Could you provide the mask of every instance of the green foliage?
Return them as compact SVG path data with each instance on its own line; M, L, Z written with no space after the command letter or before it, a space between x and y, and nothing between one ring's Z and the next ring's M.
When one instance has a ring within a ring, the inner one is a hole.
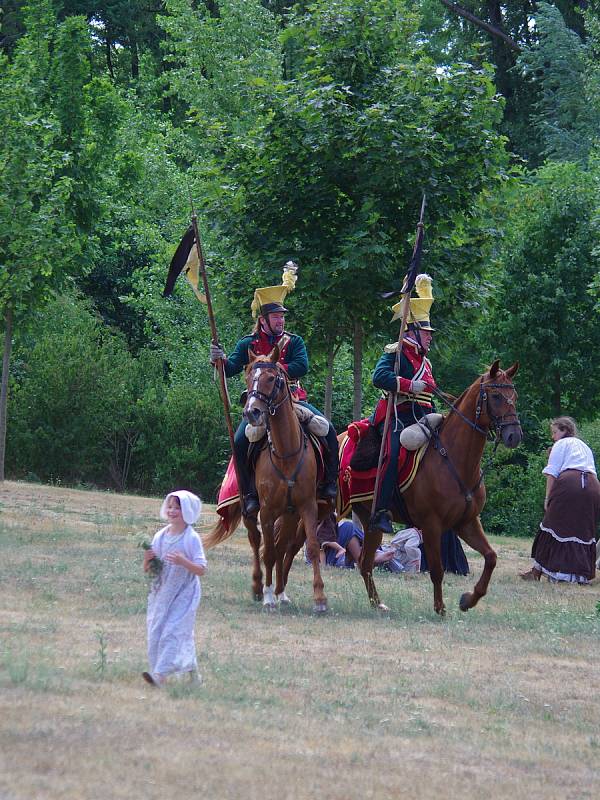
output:
M597 133L600 120L598 97L592 94L593 83L588 81L588 47L574 31L568 28L558 8L544 3L539 3L536 8L535 19L539 39L522 53L519 59L519 65L525 79L537 86L537 98L533 106L532 125L542 141L542 155L558 160L571 161L586 161Z
M494 345L511 360L519 360L522 366L518 378L522 404L526 397L526 407L542 418L568 413L576 417L590 417L597 412L600 375L590 365L590 356L600 343L600 319L595 311L589 287L597 272L595 251L598 233L595 217L595 177L575 164L557 164L544 166L527 182L506 197L510 208L507 224L507 231L498 262L501 271L489 327Z
M217 389L209 385L201 395L187 383L164 386L161 359L148 353L133 359L119 333L104 326L86 301L63 296L50 303L35 328L16 350L13 401L10 407L7 465L12 475L27 476L30 472L47 481L57 480L67 483L89 483L123 490L131 486L143 491L160 494L175 487L190 487L211 499L226 467L228 444Z
M486 533L491 534L524 537L534 537L542 517L545 492L545 479L541 472L547 462L546 455L521 452L515 457L514 453L498 448L494 461L485 472L485 483L487 494L487 500L481 518Z
M0 306L4 312L11 307L18 321L39 303L43 303L52 287L58 285L65 275L76 268L81 246L75 235L75 225L68 212L73 186L72 179L63 173L64 156L60 148L60 125L53 111L46 102L46 87L42 76L48 68L50 58L47 42L36 35L41 32L35 28L31 35L21 38L13 63L0 56L2 76L0 83L0 223ZM39 24L52 22L41 8Z
M66 482L89 481L102 484L107 482L108 468L113 451L113 438L126 423L132 391L133 361L122 341L102 326L99 319L90 312L89 306L65 296L49 305L44 315L38 317L30 350L27 343L15 353L21 362L21 380L14 386L13 401L9 407L9 430L7 464L12 473L24 475L31 471L44 480L60 479Z
M249 286L275 282L283 262L292 257L301 264L299 286L311 301L302 306L302 319L294 327L307 338L312 353L333 348L349 336L356 319L362 323L367 334L382 325L382 315L390 313L377 294L401 280L410 254L423 191L427 193L428 243L435 260L437 278L446 285L446 303L452 303L466 273L477 276L487 245L482 236L472 237L470 220L479 199L502 179L506 162L502 138L495 133L502 111L487 73L459 63L440 68L423 57L414 39L414 21L396 2L344 3L315 3L292 19L284 37L293 77L274 86L257 87L264 111L251 136L232 137L224 158L223 179L213 207L225 236L228 258L223 289L235 307L248 300ZM293 310L298 293L288 299ZM465 244L471 247L465 259Z

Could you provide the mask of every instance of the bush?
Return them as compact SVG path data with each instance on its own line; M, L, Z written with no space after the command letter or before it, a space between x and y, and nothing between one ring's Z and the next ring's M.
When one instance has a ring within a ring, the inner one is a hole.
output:
M527 454L521 450L517 456L514 452L498 449L492 466L485 473L485 482L487 493L487 501L480 518L487 534L526 537L532 537L536 533L543 514L543 505L545 493L545 479L541 472L547 461L546 454Z
M209 502L213 502L226 468L230 450L227 432L223 418L223 412L216 387L202 393L183 384L179 384L164 389L160 397L155 390L146 393L136 404L136 429L139 434L132 456L131 481L138 491L162 494L177 488L187 488L202 495Z
M87 302L66 295L51 302L39 318L31 342L22 343L18 349L19 379L13 382L8 408L7 469L18 477L33 472L43 480L49 481L105 483L112 449L112 437L127 416L131 395L132 360L123 341L100 322Z
M90 303L77 297L65 296L51 301L26 341L21 342L15 353L7 443L7 471L16 477L36 476L39 480L69 484L83 484L160 494L178 486L191 488L212 500L223 476L229 455L229 445L218 392L212 382L194 387L181 383L165 385L161 355L146 349L135 359L128 351L121 335L102 323Z

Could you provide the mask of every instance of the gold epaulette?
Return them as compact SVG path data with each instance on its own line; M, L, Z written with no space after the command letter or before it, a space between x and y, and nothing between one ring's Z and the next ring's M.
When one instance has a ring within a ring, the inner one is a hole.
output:
M398 342L394 342L396 343L392 343L385 346L384 351L386 353L394 353L397 351L398 347Z

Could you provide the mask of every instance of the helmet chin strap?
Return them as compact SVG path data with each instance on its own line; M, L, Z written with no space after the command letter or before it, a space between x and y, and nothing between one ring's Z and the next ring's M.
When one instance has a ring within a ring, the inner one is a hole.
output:
M268 314L262 318L264 321L261 326L264 332L270 336L275 338L279 335L272 330L268 318Z
M423 346L420 334L420 330L417 326L409 330L410 335L418 345L420 355L426 355L426 351Z

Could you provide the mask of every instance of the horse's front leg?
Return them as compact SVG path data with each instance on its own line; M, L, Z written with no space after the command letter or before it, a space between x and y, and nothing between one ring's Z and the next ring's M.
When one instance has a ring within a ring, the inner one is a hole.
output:
M275 519L271 516L265 513L261 510L261 523L263 538L263 558L265 570L265 579L263 593L263 607L267 608L271 610L275 608L275 596L273 588L273 569L276 559L275 534Z
M359 562L360 571L366 588L370 603L374 607L382 611L389 611L388 607L381 602L378 594L373 575L373 570L375 554L382 541L382 532L370 528L369 521L369 517L368 512L365 514L358 511L359 517L363 526L364 534L364 538L361 555Z
M252 588L254 599L258 601L263 600L263 590L262 573L260 559L260 550L261 534L257 524L256 518L245 517L244 522L248 533L248 537L253 553Z
M482 555L484 559L484 569L472 593L465 593L460 597L459 606L462 611L466 611L475 606L481 598L487 593L488 585L497 562L497 555L489 543L484 533L479 517L478 516L455 530L459 536L470 546Z
M276 581L275 592L277 601L282 604L289 604L290 600L285 591L289 570L291 563L286 567L289 550L293 545L297 534L298 522L298 515L292 515L286 514L277 520L275 527L276 561L275 565L276 575ZM295 556L296 550L293 555Z
M429 568L430 576L433 585L434 599L434 609L437 614L443 616L446 610L443 598L442 584L444 573L441 556L441 531L434 527L424 526L422 530L423 540L423 544Z
M306 536L307 548L307 553L313 568L313 609L315 613L323 613L327 612L327 599L324 593L324 585L321 574L320 567L320 549L316 534L317 521L318 513L316 499L310 498L305 503L300 512Z

